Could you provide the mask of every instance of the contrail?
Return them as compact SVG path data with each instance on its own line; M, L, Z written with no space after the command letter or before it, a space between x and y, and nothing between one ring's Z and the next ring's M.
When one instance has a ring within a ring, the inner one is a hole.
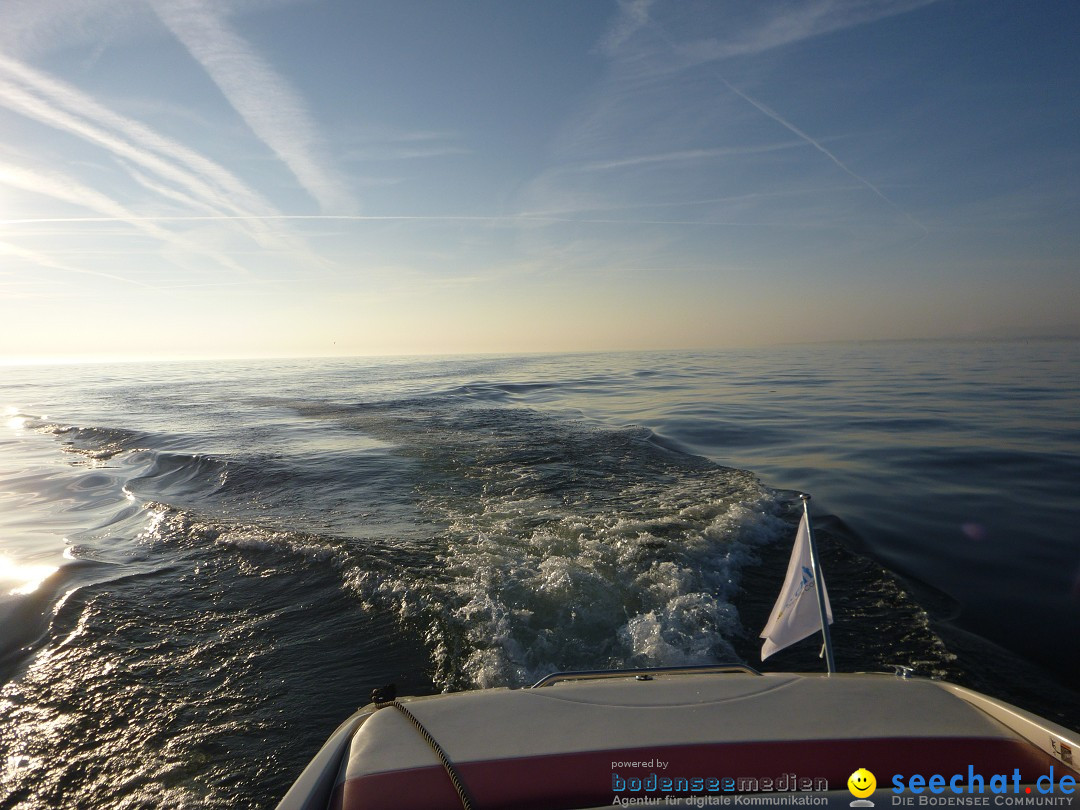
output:
M879 188L865 178L853 171L834 154L819 142L785 119L773 110L734 86L722 77L718 77L734 93L749 103L761 112L787 129L826 156L838 167L907 218L910 222L928 234L927 226L919 222L882 192Z
M716 77L730 90L762 113L782 126L823 154L840 169L877 196L902 215L926 235L930 230L892 200L870 181L851 169L825 146L784 118L778 113L733 85L717 72ZM653 27L657 34L673 52L678 53L678 46L661 26L657 24ZM917 5L934 1L932 0L911 0Z
M250 128L285 164L304 188L320 205L324 211L348 211L356 207L349 194L317 156L315 150L319 140L316 129L300 97L249 44L227 27L208 5L199 0L153 0L152 5L159 17L207 73L229 102Z
M175 215L120 217L103 216L16 218L0 220L0 225L28 224L83 223L101 223L139 221L164 222L204 221L208 222L221 221L280 221L284 220L303 221L433 221L513 222L523 218L515 215L494 216L474 215L375 215L321 214L303 215L275 214L265 215L247 214L245 215Z
M65 224L130 222L139 220L163 222L206 222L243 220L296 221L384 222L455 223L465 222L494 225L518 225L526 223L555 224L586 224L609 225L720 226L743 227L756 224L765 227L784 227L785 223L768 222L752 223L739 221L650 219L587 218L538 214L485 215L296 215L281 214L264 216L187 216L107 217L49 217L0 219L0 225Z

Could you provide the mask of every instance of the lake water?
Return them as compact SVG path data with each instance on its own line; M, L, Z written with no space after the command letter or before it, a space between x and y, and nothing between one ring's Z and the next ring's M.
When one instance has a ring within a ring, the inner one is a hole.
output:
M818 669L817 646L811 639L760 663L758 637L782 580L799 512L798 490L810 493L836 622L833 631L840 669L869 671L901 662L1002 697L1076 729L1080 722L1080 341L925 342L803 346L752 350L505 357L350 359L0 368L0 768L0 808L271 808L335 725L382 683L396 681L402 694L529 683L552 670L741 660L761 669Z

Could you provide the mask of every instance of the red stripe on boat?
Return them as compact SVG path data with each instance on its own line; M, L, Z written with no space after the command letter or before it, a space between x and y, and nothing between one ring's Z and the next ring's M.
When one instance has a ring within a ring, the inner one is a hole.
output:
M660 777L775 780L789 773L800 779L826 779L830 790L844 790L850 773L864 767L876 775L880 791L891 789L892 775L963 774L965 789L969 766L984 777L988 794L990 777L1005 773L1011 791L1013 769L1019 769L1022 782L1032 783L1055 767L1055 780L1069 769L1063 763L1025 742L1003 738L931 737L721 743L583 752L454 764L477 810L512 807L521 810L564 810L610 804L614 796L612 777L644 779L654 772ZM356 777L336 786L330 806L333 810L460 810L461 803L444 769L436 765ZM620 792L622 797L677 795L734 795L733 791L647 792ZM670 764L665 768L612 768L612 762L639 762L660 759Z

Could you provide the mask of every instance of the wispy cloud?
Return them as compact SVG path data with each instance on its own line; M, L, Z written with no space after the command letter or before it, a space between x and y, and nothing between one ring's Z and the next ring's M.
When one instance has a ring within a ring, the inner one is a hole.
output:
M201 154L137 121L113 111L78 89L19 61L0 55L0 105L47 126L72 135L109 153L135 182L163 197L209 215L235 215L248 236L266 249L293 251L301 249L295 239L266 227L260 217L279 213L264 198L225 168Z
M652 33L669 48L674 57L673 64L686 60L688 53L695 56L689 63L710 62L736 56L763 52L777 47L835 31L849 28L910 11L939 0L821 0L794 3L789 0L776 0L754 4L751 20L736 22L727 29L727 38L677 43L664 26L658 23L651 24ZM764 103L737 87L716 70L715 77L735 95L821 153L841 170L900 213L910 222L925 233L928 229L892 200L875 184L852 169L818 139L811 136ZM622 17L626 17L628 13L624 8Z
M453 146L402 144L395 145L381 145L352 150L344 156L346 160L367 161L391 161L424 159L469 154L470 150L463 147Z
M6 255L21 259L40 267L55 269L68 273L92 276L141 287L147 287L151 286L142 282L110 273L97 271L59 261L49 255L0 240L0 255Z
M614 23L599 43L599 51L610 55L614 53L640 29L649 22L649 9L653 4L654 0L619 0L619 10Z
M274 213L274 208L228 170L200 154L136 121L114 112L76 88L15 60L0 55L0 104L20 114L83 139L181 188L210 210L239 213Z
M728 147L705 149L694 149L590 162L573 168L574 171L604 171L658 164L693 162L706 160L772 152L805 146L803 141L790 141L776 144L765 144L756 146Z
M355 201L319 152L321 139L303 100L281 76L219 17L212 6L199 0L151 0L157 14L203 68L254 133L282 160L306 191L328 212L347 212L355 209Z
M360 145L350 148L343 153L342 159L350 161L403 161L470 154L471 150L458 144L458 137L455 133L421 130L400 132L385 128L369 129L360 134Z
M149 236L187 252L207 256L220 265L240 274L246 274L246 269L227 256L184 238L161 227L153 221L139 216L111 198L61 173L34 171L22 167L0 163L0 184L49 197L100 213L110 221L124 223Z
M44 53L86 47L92 50L88 61L96 59L105 49L138 33L153 29L154 21L153 14L143 3L130 0L5 0L0 5L0 51L10 56L32 59Z
M863 25L918 9L941 0L761 0L743 6L740 13L727 14L723 34L713 37L687 36L679 47L680 54L692 62L708 61L757 54L827 34Z
M708 14L684 14L678 2L625 2L597 46L608 58L607 70L575 115L566 122L552 152L559 162L537 176L524 188L523 210L614 211L629 202L637 207L680 206L708 187L745 200L756 198L762 206L740 212L726 205L711 212L717 221L750 214L757 222L811 223L818 228L843 224L850 211L850 185L846 201L836 189L836 181L821 174L812 156L817 153L924 233L928 229L889 197L882 184L859 172L830 145L831 136L813 136L726 77L734 68L720 63L727 58L757 53L917 9L936 0L766 0L749 4L710 4ZM809 187L830 189L838 206L820 200L812 207L770 206L767 199ZM784 128L796 138L777 143L762 118ZM830 207L830 217L822 218L823 207Z

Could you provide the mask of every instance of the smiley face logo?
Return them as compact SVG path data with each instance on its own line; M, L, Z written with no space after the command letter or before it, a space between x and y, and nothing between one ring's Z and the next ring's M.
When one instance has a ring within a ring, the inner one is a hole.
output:
M848 788L852 795L858 798L865 798L873 794L876 788L876 779L873 773L864 768L860 768L849 776L848 784Z

